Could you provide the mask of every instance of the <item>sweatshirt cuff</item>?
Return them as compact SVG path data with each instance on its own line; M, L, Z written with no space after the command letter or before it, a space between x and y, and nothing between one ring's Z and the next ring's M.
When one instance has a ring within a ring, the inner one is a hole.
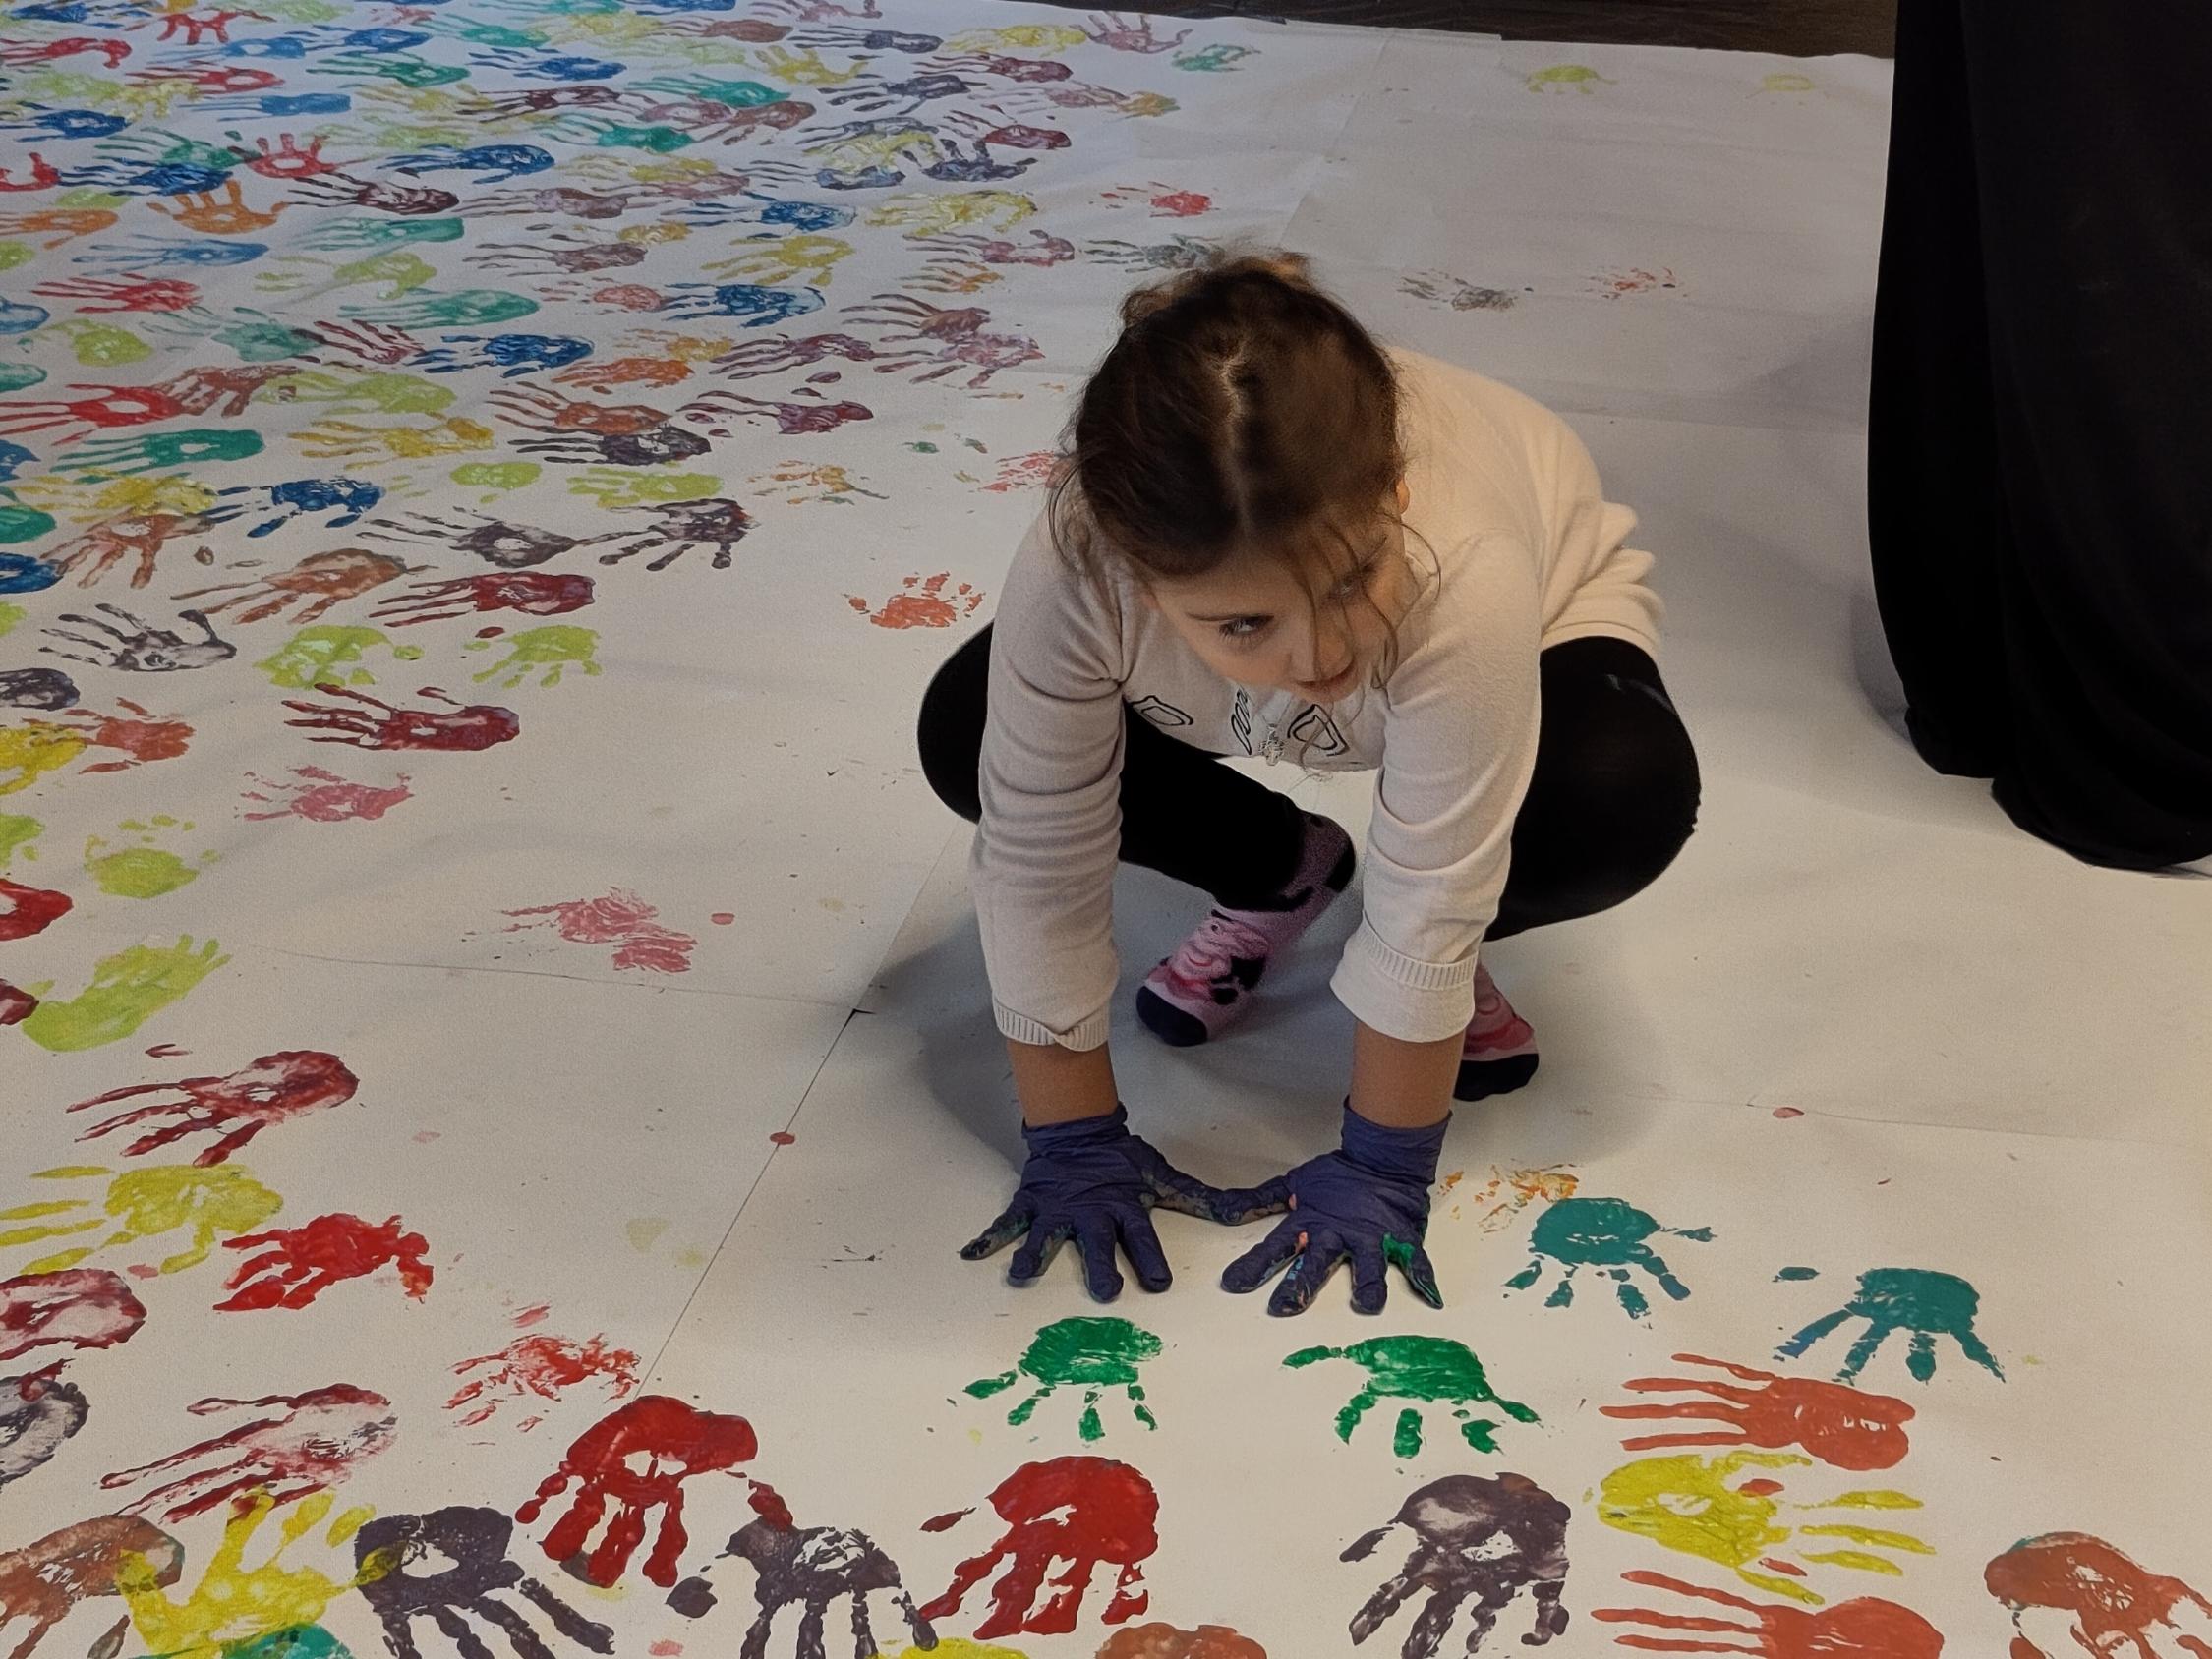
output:
M1078 1052L1095 1049L1106 1042L1109 1034L1111 1007L1105 1005L1065 1032L1057 1031L1030 1016L1019 1012L994 1000L994 1012L999 1031L1010 1040L1039 1046L1055 1045Z
M1473 982L1477 958L1473 951L1461 961L1446 963L1427 962L1406 955L1385 943L1365 920L1348 943L1332 980L1332 990L1357 1018L1378 1032L1408 1042L1434 1042L1464 1031L1473 1020L1475 1009Z

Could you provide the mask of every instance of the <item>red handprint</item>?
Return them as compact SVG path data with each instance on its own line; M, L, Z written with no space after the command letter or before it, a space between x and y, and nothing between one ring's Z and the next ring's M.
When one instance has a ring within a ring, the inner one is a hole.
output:
M63 892L27 887L0 876L0 942L32 937L40 933L72 908L73 901Z
M435 688L423 688L418 695L436 698L450 705L453 712L399 708L349 688L330 685L320 688L327 695L347 699L382 713L288 700L283 705L308 717L285 721L286 725L332 734L309 738L314 742L338 742L371 749L410 749L474 752L513 739L519 732L519 717L511 711L495 706L463 706Z
M378 1225L350 1214L335 1213L316 1218L299 1229L274 1230L224 1240L225 1249L261 1252L238 1264L224 1285L233 1294L215 1304L216 1311L249 1311L278 1307L295 1310L308 1306L325 1289L339 1282L366 1277L386 1266L396 1266L405 1295L422 1300L434 1280L434 1269L426 1257L428 1241L420 1232L405 1231L397 1215Z
M68 36L46 41L0 44L0 64L50 62L85 53L102 56L111 72L131 55L130 43L115 39L87 36Z
M1615 1635L1618 1646L1651 1651L1741 1654L1763 1659L1939 1659L1944 1647L1944 1636L1921 1616L1897 1604L1877 1598L1856 1598L1814 1612L1784 1605L1767 1605L1646 1571L1631 1571L1623 1573L1623 1580L1720 1605L1746 1616L1741 1622L1723 1617L1630 1609L1596 1609L1590 1617L1602 1623L1646 1625L1667 1632L1700 1632L1700 1636L1632 1632Z
M383 601L371 620L392 627L445 620L472 613L511 610L533 615L562 615L587 606L594 601L595 582L589 575L527 571L494 573L412 585L406 595Z
M2147 1571L2110 1543L2082 1532L2053 1532L2025 1539L1990 1562L1985 1571L1985 1587L2010 1610L2016 1633L2009 1650L2011 1659L2053 1659L2049 1651L2026 1634L2021 1618L2033 1609L2066 1615L2074 1643L2085 1653L2117 1656L2128 1651L2152 1659L2151 1636L2166 1630L2176 1631L2173 1644L2179 1651L2212 1659L2212 1601L2183 1581ZM2182 1632L2176 1614L2188 1618L2199 1633Z
M1674 1354L1676 1363L1712 1366L1758 1387L1741 1387L1718 1381L1648 1377L1629 1380L1622 1387L1640 1393L1692 1391L1712 1395L1712 1400L1601 1406L1602 1415L1629 1420L1692 1418L1726 1423L1731 1427L1710 1431L1640 1435L1622 1440L1624 1450L1712 1445L1750 1446L1775 1451L1794 1446L1836 1468L1859 1471L1892 1468L1906 1456L1909 1446L1903 1425L1915 1416L1914 1408L1902 1401L1825 1381L1790 1377L1687 1353Z
M27 179L18 181L13 178L13 167L0 166L0 192L32 192L50 189L61 183L61 173L38 152L30 152L28 157L31 171Z
M57 444L78 442L97 430L164 422L186 413L182 404L155 386L103 386L87 383L72 383L67 389L94 392L95 396L72 400L36 399L0 402L0 433L28 433L62 429Z
M203 1399L186 1407L197 1416L240 1408L282 1407L281 1413L259 1418L225 1434L146 1465L106 1474L99 1484L107 1491L204 1459L212 1460L142 1495L123 1511L136 1516L157 1509L170 1523L201 1515L263 1486L271 1504L294 1503L345 1478L356 1462L384 1449L394 1437L396 1425L385 1397L351 1385L333 1384L295 1397L273 1396L252 1400Z
M179 1098L160 1101L109 1117L80 1134L79 1140L89 1140L151 1118L173 1116L174 1120L151 1129L123 1149L126 1157L140 1156L206 1129L221 1137L192 1160L199 1168L221 1164L268 1125L350 1102L359 1084L355 1075L333 1055L317 1051L284 1051L260 1058L228 1076L190 1077L176 1082L135 1085L114 1090L73 1105L68 1111L82 1111L146 1094L173 1089Z
M169 66L135 72L131 78L136 83L188 82L207 94L232 94L258 92L282 84L282 78L267 70L249 69L239 65L202 65Z
M307 556L289 570L252 581L214 585L176 596L181 601L239 589L246 590L205 609L206 614L219 614L238 605L251 603L236 619L246 624L281 614L290 606L302 604L290 619L299 624L313 623L334 605L418 569L393 556L359 548L339 548Z
M608 1385L610 1399L619 1400L636 1389L638 1354L610 1344L602 1335L581 1344L558 1336L543 1335L520 1338L497 1352L461 1361L451 1368L459 1376L488 1366L493 1369L462 1386L447 1402L447 1409L464 1411L458 1421L464 1426L477 1426L493 1418L503 1401L535 1397L548 1401L559 1401L564 1390L596 1378ZM525 1433L544 1420L541 1413L521 1419L517 1429Z
M32 292L42 297L95 301L75 308L90 315L127 312L176 313L197 308L202 292L196 284L180 279L159 279L132 273L119 277L82 277L42 284Z
M181 720L151 716L149 710L130 700L118 698L118 707L139 718L99 715L88 709L68 710L68 715L78 723L53 722L54 727L88 747L113 749L125 755L126 759L93 763L83 768L86 774L128 770L138 765L184 756L195 728Z
M698 946L696 938L667 928L656 922L657 908L632 891L615 888L604 897L503 911L517 921L505 932L521 932L535 925L534 918L549 918L564 940L574 943L615 944L612 964L616 969L638 969L670 973L688 972L690 952Z
M312 134L304 150L298 146L293 133L280 133L277 147L272 148L266 137L257 137L254 142L258 152L250 157L238 151L247 169L264 177L282 180L301 180L338 172L336 164L323 160L320 153L323 137Z
M204 13L192 9L167 13L163 18L158 39L167 41L182 31L188 46L200 45L204 35L211 35L216 42L228 44L227 29L230 23L241 17L270 22L266 15L245 9L217 9Z
M743 1417L702 1411L677 1399L659 1395L643 1397L613 1410L572 1444L559 1466L515 1514L523 1524L535 1522L549 1501L577 1483L574 1499L542 1543L548 1558L567 1566L577 1558L612 1504L615 1510L597 1548L571 1571L602 1588L618 1583L645 1535L649 1514L657 1507L665 1511L643 1573L648 1580L665 1588L675 1585L679 1561L688 1540L682 1524L682 1481L697 1474L730 1472L757 1454L757 1436ZM757 1510L767 1489L754 1485Z
M250 823L296 817L316 824L379 819L391 808L412 797L407 774L401 774L393 785L380 786L355 783L320 767L294 767L292 778L272 780L248 772L248 780L260 787L246 791L242 798L274 809L241 814Z
M109 1348L129 1340L143 1326L147 1312L121 1276L105 1269L75 1268L0 1281L0 1362L8 1361L41 1345L66 1344L73 1348Z
M1118 1624L1146 1610L1149 1595L1141 1589L1141 1565L1156 1549L1157 1497L1145 1477L1130 1465L1097 1457L1067 1457L1023 1465L999 1486L987 1500L1009 1528L989 1550L959 1565L947 1591L920 1611L932 1620L957 1614L965 1595L1004 1561L1006 1570L993 1588L991 1614L974 1633L983 1641L1019 1631L1053 1635L1074 1630L1092 1573L1101 1564L1120 1568L1113 1596L1102 1614L1103 1623ZM1048 1572L1058 1559L1070 1564L1054 1581L1058 1591L1039 1609L1034 1604ZM924 1522L924 1531L947 1531L971 1512L961 1510Z

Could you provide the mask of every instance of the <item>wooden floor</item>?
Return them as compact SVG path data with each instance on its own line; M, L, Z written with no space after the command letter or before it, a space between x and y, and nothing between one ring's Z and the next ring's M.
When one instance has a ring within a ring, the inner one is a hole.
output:
M1132 9L1154 14L1196 17L1243 15L1368 26L1457 29L1522 38L1749 50L1808 56L1846 51L1888 57L1892 51L1895 0L1145 0ZM1103 9L1087 0L1053 0L1091 13Z

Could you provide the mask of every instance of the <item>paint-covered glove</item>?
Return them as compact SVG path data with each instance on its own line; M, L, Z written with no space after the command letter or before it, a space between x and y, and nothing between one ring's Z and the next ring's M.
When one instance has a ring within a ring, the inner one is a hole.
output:
M1156 1149L1128 1130L1126 1108L1119 1106L1111 1116L1022 1129L1028 1155L1017 1194L1003 1215L960 1252L965 1260L981 1260L1027 1233L1009 1266L1009 1281L1023 1286L1042 1274L1064 1241L1074 1238L1080 1256L1086 1285L1093 1298L1107 1302L1119 1296L1124 1282L1116 1262L1117 1241L1145 1290L1167 1289L1173 1276L1147 1212L1156 1206L1231 1225L1266 1211L1229 1204L1231 1196L1173 1168Z
M1429 1211L1429 1194L1449 1118L1424 1129L1389 1128L1359 1116L1345 1103L1340 1150L1309 1161L1259 1188L1226 1196L1247 1213L1262 1214L1288 1206L1291 1212L1262 1242L1231 1264L1222 1274L1222 1287L1240 1294L1256 1289L1288 1262L1289 1268L1270 1299L1268 1311L1277 1317L1303 1313L1341 1262L1351 1262L1355 1310L1378 1313L1386 1301L1386 1263L1397 1263L1416 1292L1433 1307L1443 1306L1432 1267L1423 1247Z

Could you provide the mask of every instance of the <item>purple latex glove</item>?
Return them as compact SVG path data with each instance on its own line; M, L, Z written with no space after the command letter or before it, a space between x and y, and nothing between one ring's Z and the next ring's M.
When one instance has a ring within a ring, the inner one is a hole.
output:
M1173 1168L1155 1148L1128 1131L1126 1107L1108 1116L1022 1129L1028 1155L1017 1194L1005 1212L960 1253L965 1260L981 1260L1027 1234L1009 1265L1009 1281L1025 1286L1043 1273L1065 1240L1076 1240L1088 1292L1101 1302L1116 1299L1125 1284L1116 1262L1116 1243L1126 1252L1140 1285L1150 1292L1167 1289L1173 1276L1147 1212L1156 1206L1231 1225L1267 1211L1230 1202L1231 1196Z
M1221 1276L1223 1288L1240 1293L1255 1290L1287 1263L1289 1267L1269 1301L1268 1313L1283 1317L1304 1312L1341 1262L1352 1264L1354 1309L1378 1313L1386 1301L1386 1264L1397 1263L1417 1294L1436 1308L1443 1305L1432 1267L1423 1247L1429 1211L1429 1194L1449 1119L1422 1129L1389 1128L1358 1116L1346 1102L1340 1150L1310 1160L1255 1190L1226 1195L1248 1213L1264 1214L1288 1205L1291 1211L1263 1241L1231 1264Z

